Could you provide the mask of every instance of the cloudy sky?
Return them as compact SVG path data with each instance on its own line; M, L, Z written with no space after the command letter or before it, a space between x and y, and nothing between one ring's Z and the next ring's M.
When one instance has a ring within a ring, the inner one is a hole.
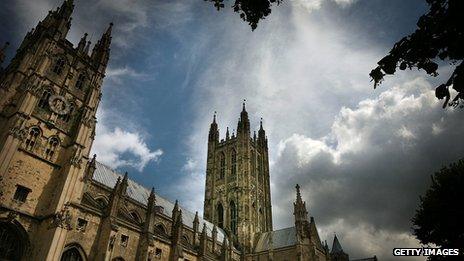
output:
M218 13L211 4L201 0L77 0L69 39L74 45L86 31L96 41L111 20L115 23L111 58L103 90L103 99L98 112L97 136L93 148L99 160L121 171L129 171L132 178L148 187L155 186L158 193L172 200L179 199L186 208L202 211L207 133L213 112L217 111L222 136L227 126L236 128L242 100L246 98L253 128L257 129L261 116L269 138L274 226L278 229L293 225L292 206L295 184L300 183L311 216L315 217L322 238L331 242L335 231L351 258L377 255L383 260L394 260L391 253L393 247L405 247L418 245L410 233L410 220L418 203L418 196L424 192L433 172L463 156L462 112L441 108L441 104L434 98L433 86L449 76L451 67L443 66L438 77L433 78L415 70L388 77L378 90L373 90L368 73L401 37L413 31L418 17L428 10L425 1L335 0L287 0L253 31L228 9ZM6 0L0 2L0 44L9 40L12 44L7 57L11 59L23 36L51 9L60 5L60 0Z

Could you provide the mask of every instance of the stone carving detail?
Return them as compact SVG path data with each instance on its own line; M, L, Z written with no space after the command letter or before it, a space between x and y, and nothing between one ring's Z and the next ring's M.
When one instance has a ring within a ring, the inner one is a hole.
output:
M80 149L74 148L73 153L75 154L71 157L70 162L70 164L74 166L74 167L81 168L81 165L83 161Z
M59 115L64 115L68 113L69 113L70 108L70 104L69 103L63 96L57 95L52 95L49 99L49 106L51 110L55 113Z
M10 135L11 135L15 138L21 140L19 141L23 141L25 138L27 134L27 133L25 129L26 128L22 128L18 126L14 126L16 127L12 127L9 131Z
M49 229L53 228L58 227L69 230L71 230L71 218L72 218L68 205L64 205L63 209L56 213L55 214L49 227Z

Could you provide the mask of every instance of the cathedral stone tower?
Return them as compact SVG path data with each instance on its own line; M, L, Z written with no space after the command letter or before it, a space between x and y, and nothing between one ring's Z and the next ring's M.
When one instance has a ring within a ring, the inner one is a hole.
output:
M89 161L89 154L95 132L95 114L100 100L102 83L109 57L112 25L110 25L89 55L89 43L84 35L76 47L66 39L71 23L71 17L74 7L73 0L65 0L61 6L47 15L48 16L26 35L10 64L0 74L0 200L2 209L0 218L7 214L13 220L19 220L31 236L29 257L33 256L38 260L59 260L67 232L70 228L70 216L74 205L81 201L82 195L84 171Z
M204 218L215 224L226 231L234 242L248 252L252 251L254 242L261 232L272 231L272 219L270 189L269 161L268 154L267 138L261 122L257 138L256 133L251 138L250 131L250 124L247 111L243 102L243 108L238 122L237 133L230 136L227 128L225 139L220 140L218 127L215 114L209 131L204 210Z

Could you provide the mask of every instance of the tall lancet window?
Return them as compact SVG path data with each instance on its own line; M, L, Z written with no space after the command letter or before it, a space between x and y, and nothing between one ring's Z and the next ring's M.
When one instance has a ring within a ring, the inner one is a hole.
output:
M64 58L59 58L56 62L53 68L53 72L58 75L62 75L61 74L63 71L65 65L65 61Z
M55 154L56 151L59 144L59 140L55 137L53 137L49 139L47 146L45 150L45 158L49 160L51 160Z
M36 143L39 138L40 134L41 133L39 128L37 127L32 127L29 132L25 142L25 149L31 151L33 150Z
M218 227L223 228L224 226L224 211L223 207L221 203L220 202L217 206L216 213L217 211L217 223Z
M225 176L225 166L226 162L225 155L226 154L222 153L220 155L220 177L218 178L223 179Z
M237 173L237 154L235 150L236 149L233 149L231 155L231 173L232 175L236 175Z
M78 77L75 85L76 89L82 90L83 88L86 77L85 74L81 73Z
M232 233L236 235L237 233L237 211L236 206L233 200L232 202L231 200L230 205L230 228Z
M47 89L42 93L42 95L39 101L38 106L41 108L46 108L46 107L48 103L48 101L52 94L51 90Z
M55 65L54 67L53 65L53 72L59 75L63 72L64 66L66 62L65 61L63 58L58 58L58 60L56 60Z

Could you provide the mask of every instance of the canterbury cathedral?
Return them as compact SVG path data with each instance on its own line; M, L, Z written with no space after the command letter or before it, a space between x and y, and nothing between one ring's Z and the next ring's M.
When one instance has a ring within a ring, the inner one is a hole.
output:
M8 43L0 50L0 260L61 260L66 261L105 260L168 260L172 261L185 260L319 260L348 261L350 256L342 250L339 240L335 235L331 249L319 236L314 218L309 215L297 184L294 205L294 226L273 231L268 142L262 123L257 134L251 134L249 117L244 104L241 110L236 132L221 139L215 115L209 128L208 148L203 217L157 194L154 188L148 189L130 179L127 173L121 173L99 162L97 155L90 156L90 152L95 135L96 113L102 94L102 85L110 55L112 28L111 22L93 47L85 34L76 46L66 39L70 27L74 4L72 0L65 0L60 7L48 13L24 38L11 62L2 68Z

